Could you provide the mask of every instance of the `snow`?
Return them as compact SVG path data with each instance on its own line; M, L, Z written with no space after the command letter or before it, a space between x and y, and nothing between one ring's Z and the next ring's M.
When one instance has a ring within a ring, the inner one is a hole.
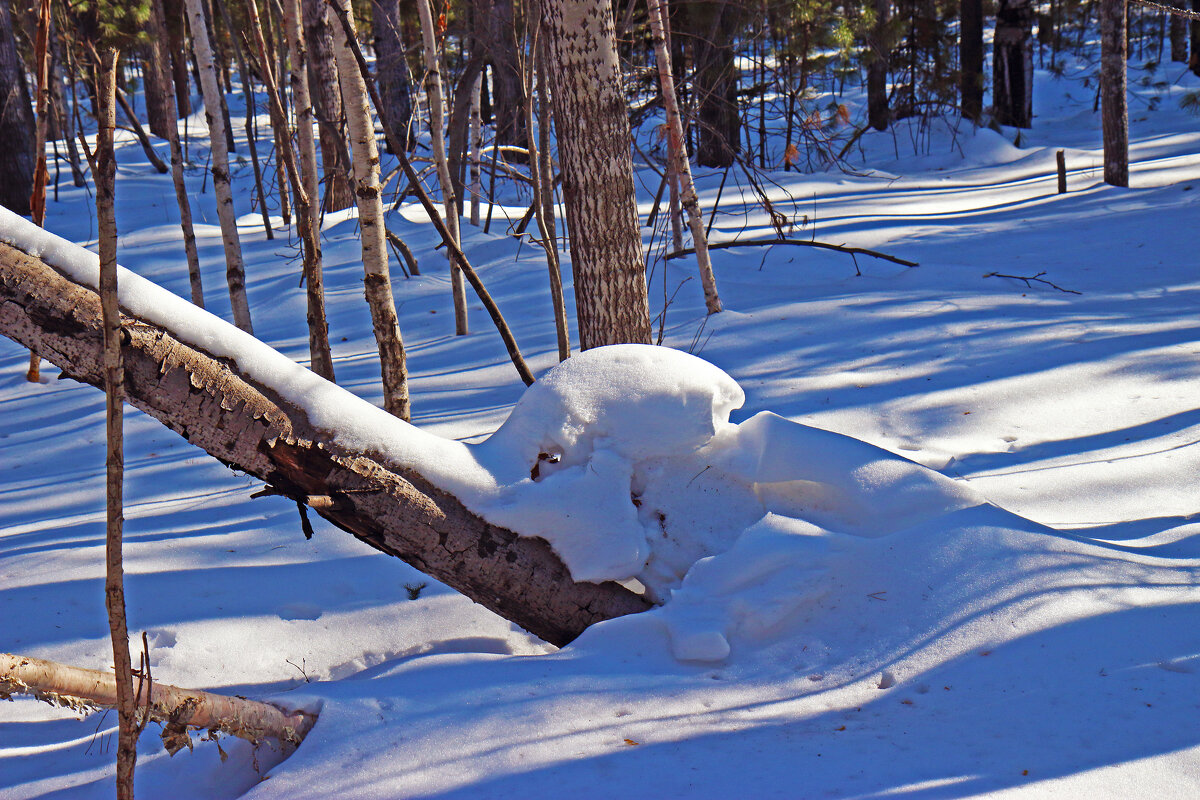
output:
M1131 114L1132 190L1101 184L1098 124L1080 66L1060 79L1038 72L1035 129L1021 133L918 125L862 137L857 175L773 173L775 202L805 236L883 250L922 263L915 269L859 258L792 247L713 252L725 312L708 318L694 277L665 309L665 348L625 346L578 353L558 367L541 250L464 225L465 248L508 317L540 380L523 390L484 312L472 303L470 337L451 336L449 280L433 234L412 205L390 214L389 223L418 253L425 275L393 281L411 364L415 426L384 415L352 215L327 215L324 229L330 323L340 389L307 373L303 297L287 237L266 242L257 213L240 220L258 342L227 325L219 231L199 168L189 171L209 305L214 317L177 298L188 293L170 180L151 171L131 136L120 139L118 199L124 305L277 387L333 436L420 469L493 521L552 541L578 579L623 579L663 602L659 609L597 625L558 651L433 581L322 523L306 542L288 501L249 498L257 483L231 472L136 411L127 417L127 569L131 631L146 631L158 680L322 709L310 737L291 755L227 739L167 758L152 727L140 742L139 794L182 798L617 797L1193 797L1200 792L1200 634L1195 625L1200 579L1197 257L1194 238L1200 179L1200 135L1176 99L1199 84L1191 75L1163 89L1130 81L1135 100L1163 94L1157 111ZM101 669L111 661L103 610L103 397L44 368L43 384L24 383L25 351L0 341L0 649ZM113 796L114 717L76 719L23 698L0 706L0 798ZM65 242L3 217L0 232L91 283L95 231L85 191L63 186L46 222ZM746 185L730 175L713 238L762 236L772 229ZM684 259L654 265L652 314L695 269ZM1054 150L1067 150L1070 192L1055 194ZM722 175L697 173L702 203L712 204ZM1081 295L984 274L1036 275ZM519 219L526 205L514 193L496 214ZM641 169L643 211L648 211L657 178ZM239 210L250 209L246 175L234 176ZM205 163L194 116L191 158Z

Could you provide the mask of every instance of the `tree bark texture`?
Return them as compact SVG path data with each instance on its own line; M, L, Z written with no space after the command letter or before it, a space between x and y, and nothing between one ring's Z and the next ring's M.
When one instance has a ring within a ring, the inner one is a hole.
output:
M889 67L890 48L887 37L891 0L875 0L876 20L869 37L870 60L867 65L868 123L874 129L880 131L886 130L890 122L887 83ZM789 112L789 123L792 116Z
M195 53L205 104L205 116L209 127L212 157L211 171L224 247L227 280L235 324L249 333L253 332L251 317L246 291L244 266L237 227L230 180L226 125L221 112L222 99L203 9L203 0L186 0Z
M525 107L524 84L519 64L513 0L493 0L488 29L488 49L492 66L492 106L494 110L496 144L526 147L528 133L522 111Z
M174 89L169 77L160 67L170 62L170 57L167 51L168 40L164 37L151 36L142 53L145 97L148 126L152 134L162 139L168 138L168 126L174 124L176 118L174 113L176 102L173 96Z
M162 0L166 34L169 49L171 74L176 100L176 109L178 117L189 116L192 112L190 89L187 66L187 49L185 45L185 13L184 0Z
M680 16L692 45L698 138L696 157L699 166L724 168L733 165L740 150L742 126L737 101L738 79L734 39L740 29L744 13L741 3L730 0L695 0L684 5Z
M166 724L163 737L169 748L187 746L179 739L171 740L175 726L222 732L257 743L266 737L298 745L316 720L313 716L304 712L286 712L273 705L243 698L180 688L151 681L146 691L136 691L139 713L146 719ZM116 707L118 702L116 683L112 674L19 655L0 653L0 700L15 694L31 695L49 704L79 710Z
M557 128L567 225L571 235L571 250L581 350L616 343L649 343L651 332L644 262L632 173L629 124L615 45L611 5L605 0L543 0L542 9L554 73L552 99Z
M1035 10L1032 0L999 0L993 46L993 93L996 123L1028 129L1032 124L1033 61L1032 48L1032 32Z
M565 645L594 622L648 609L647 601L616 583L577 583L543 539L524 537L485 522L413 470L390 464L374 455L346 450L308 422L305 413L223 361L218 361L154 325L127 316L123 349L127 400L234 469L257 477L292 499L316 505L318 514L376 549L398 557L550 643ZM102 384L101 324L94 291L72 282L44 262L0 242L0 332L28 347L36 347L68 376L93 385Z
M1128 128L1126 63L1127 59L1126 0L1101 0L1101 58L1100 85L1104 160L1104 181L1111 185L1125 188L1129 185L1128 164Z
M379 156L365 83L344 30L338 25L333 34L339 76L353 151L354 187L358 207L362 258L365 275L364 284L380 358L385 410L406 421L411 417L405 351L399 327L390 281L386 243L386 232L380 187ZM334 0L349 17L349 0Z
M302 0L302 18L308 57L308 77L314 115L318 124L325 188L325 193L322 206L327 212L352 207L356 200L350 178L351 164L342 130L342 104L332 31L330 27L325 0Z
M37 97L36 101L35 158L34 182L30 200L31 215L34 223L43 227L45 214L45 195L48 173L45 152L51 104L51 86L49 41L51 17L51 5L49 0L41 0L39 6L38 23L34 53L36 72Z
M371 0L373 41L376 57L376 82L383 106L379 111L384 124L391 129L396 140L406 144L410 141L410 127L412 114L411 75L402 38L400 12L400 0Z
M1170 58L1172 62L1183 63L1188 63L1188 19L1179 16L1171 15L1169 24ZM1182 9L1186 9L1188 0L1170 0L1169 5Z
M962 117L977 122L981 120L983 106L984 80L983 11L982 0L960 0L960 60L961 70L960 85Z
M105 595L114 664L119 726L116 771L117 796L121 800L133 800L138 731L125 603L123 565L123 424L124 384L121 342L123 331L118 302L117 256L117 230L115 212L116 161L114 147L117 50L104 46L100 51L97 67L97 94L98 102L95 180L100 273L99 280L103 350L103 367L106 402L106 566Z
M298 231L301 239L307 302L307 327L309 332L310 368L326 380L335 381L325 309L318 214L314 201L317 196L305 183L315 186L315 146L310 122L307 130L300 133L299 138L306 143L310 163L302 174L296 162L285 112L282 106L255 0L246 0L247 17L258 51L259 64L267 91L269 112L280 146L278 152L295 199ZM295 0L287 0L288 5L285 11L297 37L299 19L291 12L298 12ZM297 106L308 101L306 87L296 95ZM303 74L298 68L294 74L300 75L303 83Z
M9 3L0 3L0 204L18 214L26 215L30 214L30 200L34 183L36 129L24 67L15 40Z
M648 0L650 23L655 49L661 88L668 128L668 151L680 183L681 200L687 214L708 314L717 313L722 310L708 249L704 220L692 178L689 161L684 144L684 133L672 74L666 34L667 19L663 0Z

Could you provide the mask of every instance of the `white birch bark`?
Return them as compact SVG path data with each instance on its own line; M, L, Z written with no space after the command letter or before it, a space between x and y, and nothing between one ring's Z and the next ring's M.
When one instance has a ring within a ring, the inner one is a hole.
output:
M469 177L470 211L470 223L477 228L480 224L481 196L482 191L481 180L481 160L482 138L481 109L481 90L485 70L481 70L473 84L470 109L469 148Z
M226 126L221 111L221 93L201 0L186 0L189 21L205 105L205 115L209 128L212 157L211 171L225 253L227 280L235 325L249 333L253 333L250 311L245 288L245 272L237 226L230 181Z

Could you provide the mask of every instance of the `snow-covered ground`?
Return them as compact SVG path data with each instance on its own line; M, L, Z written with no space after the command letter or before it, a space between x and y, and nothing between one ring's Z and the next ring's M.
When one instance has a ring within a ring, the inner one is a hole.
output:
M1177 104L1200 80L1133 86L1131 190L1104 186L1092 88L1070 70L1062 80L1038 72L1035 129L1021 134L936 125L863 137L851 174L772 173L774 203L797 224L793 236L877 249L921 263L916 269L848 255L797 247L718 250L713 257L726 312L707 319L691 261L658 262L651 281L652 315L669 299L663 343L706 359L588 355L531 392L505 434L488 443L524 391L484 311L472 303L471 336L454 337L446 262L418 208L402 207L388 222L421 258L422 278L393 277L412 376L414 422L427 433L471 443L472 463L495 465L537 437L555 436L565 458L541 483L511 479L484 511L532 528L572 511L571 497L610 538L578 539L578 568L634 575L670 600L661 610L600 624L559 652L428 578L321 523L306 542L290 501L248 498L258 488L137 412L127 417L127 579L131 631L147 631L156 680L321 708L319 723L291 756L228 739L167 758L152 727L142 738L137 779L142 796L186 798L599 797L1193 797L1200 793L1200 498L1200 250L1200 125ZM0 649L101 669L111 662L103 604L103 394L44 369L42 385L23 381L27 353L4 339L0 352ZM0 798L112 796L114 715L78 719L21 698L0 706ZM118 221L123 265L184 297L188 289L172 189L129 136L119 148ZM543 257L493 223L491 235L464 225L466 247L539 375L557 360ZM378 404L378 373L352 215L328 215L324 228L331 333L340 385ZM260 338L297 361L308 355L298 263L284 236L268 242L249 203L249 165L237 182L252 309ZM197 168L190 173L210 310L229 318L212 191ZM768 236L769 219L730 176L712 238ZM69 240L93 246L96 228L86 191L62 185L46 227ZM1054 150L1066 150L1070 192L1055 194ZM702 202L716 197L721 174L699 174ZM638 172L647 213L658 178L646 168ZM1077 295L988 273L1041 277ZM192 118L192 158L204 164ZM641 506L617 497L633 483Z

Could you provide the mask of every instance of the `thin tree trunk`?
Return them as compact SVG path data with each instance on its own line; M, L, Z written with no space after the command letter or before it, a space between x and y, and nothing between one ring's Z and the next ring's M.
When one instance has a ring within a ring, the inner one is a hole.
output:
M35 143L35 165L33 185L30 200L30 211L34 224L44 228L45 206L46 199L45 194L48 175L45 151L50 109L50 64L49 41L51 14L50 0L40 0L38 22L34 55L35 59L37 85Z
M484 70L480 70L470 90L471 96L469 131L469 168L470 224L476 227L480 226L481 195L482 191L481 176L482 128L481 117L481 89L485 78Z
M325 187L322 207L328 212L352 207L356 201L350 179L351 165L341 127L342 107L338 72L335 60L333 39L328 21L326 0L302 0L302 18L308 54L309 83L315 117L318 123Z
M549 147L548 118L544 116L537 123L538 135L536 144L533 135L528 136L531 188L533 196L532 206L539 231L541 245L546 255L557 340L559 362L570 357L569 335L561 279L561 270L557 248L557 240L552 212L553 206L553 174L547 181L546 170L552 170L547 151ZM535 126L534 104L535 100L534 77L538 73L544 47L535 33L525 87L526 103L526 128L531 134ZM544 70L541 77L542 109L546 109L547 93Z
M703 216L693 182L683 137L683 129L675 91L666 36L666 15L663 0L648 0L648 7L668 128L669 144L669 154L680 182L681 199L686 212L695 250L708 313L719 313L722 309L709 254Z
M329 381L335 380L325 312L322 265L318 223L319 214L315 204L315 144L312 137L311 112L306 85L295 94L296 107L306 109L300 118L307 131L300 131L301 150L307 150L304 172L298 170L290 144L286 116L281 104L254 0L245 0L252 33L258 46L260 66L267 90L269 106L274 128L284 146L278 153L291 185L297 212L297 224L302 242L308 309L307 319L309 335L311 369ZM297 0L287 0L288 6L285 10L290 35L295 37L298 63L292 74L303 80L302 66L304 58L303 44L300 39Z
M282 33L272 30L272 23L278 29L282 24L278 17L278 0L268 0L269 10L262 24L270 63L277 63L276 84L278 88L277 97L286 119L288 115L288 105L287 94L283 87L287 84L288 78L286 48ZM280 203L280 215L286 228L291 226L291 204L289 200L289 181L282 158L278 157L275 160L275 175ZM276 154L291 146L286 127L281 130L271 125ZM275 46L277 32L281 51L277 56Z
M323 517L378 550L401 558L547 641L563 646L596 621L649 609L649 602L616 583L576 583L544 540L520 536L485 522L410 467L385 461L378 456L346 449L314 426L303 411L232 365L219 362L151 323L126 324L125 365L129 401L235 469L265 481L290 498L308 503ZM104 380L99 344L101 326L94 291L71 281L42 261L0 242L0 334L41 350L47 359L78 380L98 386ZM5 226L21 222L0 210Z
M58 117L58 129L65 141L72 173L73 185L82 188L86 182L76 143L74 119L75 115L66 106L63 88L67 83L67 67L64 63L59 33L52 17L50 35L50 46L52 59L53 81L52 88L55 113Z
M444 109L440 64L432 15L429 0L417 0L416 4L421 23L424 57L426 69L425 87L429 106L429 122L433 155L441 187L445 220L456 244L460 243L459 212L446 153L444 134ZM468 334L467 308L464 279L461 271L450 256L451 281L456 335Z
M632 173L629 124L615 44L611 5L605 0L543 0L542 9L554 71L553 104L559 143L567 224L571 234L572 265L581 349L622 342L649 343L651 335L645 269Z
M256 111L253 89L246 63L246 58L236 37L232 32L234 27L224 0L212 0L218 9L226 28L231 32L231 43L237 65L246 108L244 126L255 184L255 190L267 240L274 240L274 235L271 224L262 177L262 171L258 156L254 122Z
M106 570L105 593L115 670L119 727L116 778L118 798L133 798L137 735L136 702L133 691L131 661L125 610L122 547L123 510L123 418L124 380L121 348L122 328L118 303L117 268L117 233L114 204L116 167L113 139L115 124L117 50L103 46L97 73L97 92L99 105L95 176L100 270L99 290L102 310L104 382L106 395L107 487Z
M1125 187L1129 186L1128 161L1128 119L1126 93L1127 38L1126 33L1126 0L1101 0L1101 74L1102 126L1104 154L1104 181L1112 186Z
M187 262L192 302L200 308L204 307L203 287L189 198L183 168L183 155L179 140L177 120L180 115L173 98L169 98L169 121L166 132L170 148L172 177L178 206ZM167 41L163 0L152 0L149 24L152 38ZM156 69L164 81L170 80L168 60L163 59L147 66Z
M410 418L410 404L407 380L406 357L393 299L388 266L383 209L380 191L379 158L373 123L367 102L367 90L345 32L340 26L335 26L333 37L339 76L352 143L355 190L359 215L365 291L371 313L374 332L380 356L385 410L406 421ZM349 16L349 0L332 0Z
M245 274L231 190L225 123L220 112L221 94L203 13L202 0L187 0L187 4L195 54L200 74L200 80L205 102L205 114L209 129L212 158L211 172L224 245L227 280L235 324L249 333L253 332L245 284Z
M132 130L139 142L147 159L157 172L164 174L169 171L167 166L161 159L153 147L133 108L129 103L124 91L117 87L116 97Z

